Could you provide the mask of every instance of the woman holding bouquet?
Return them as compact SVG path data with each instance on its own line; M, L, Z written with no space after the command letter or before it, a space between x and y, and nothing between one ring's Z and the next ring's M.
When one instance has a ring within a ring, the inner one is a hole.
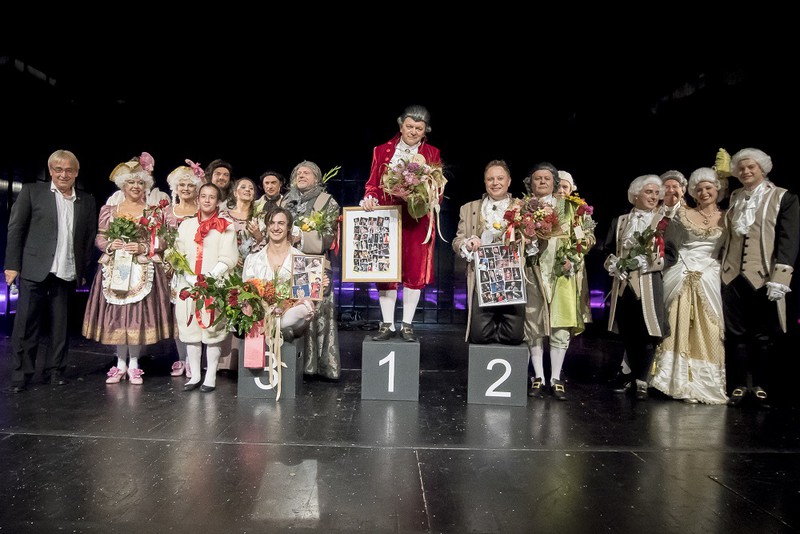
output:
M199 164L186 160L187 166L179 166L168 175L167 180L171 190L171 203L164 211L165 223L173 240L179 225L183 220L197 216L198 207L198 189L203 183L204 173ZM187 378L191 378L191 369L186 366L186 344L180 340L177 325L174 327L175 341L179 359L172 364L171 376L180 376L186 373ZM173 311L179 289L177 282L183 278L173 276L176 270L184 270L179 266L173 266L170 260L170 253L166 251L163 265L170 285Z
M374 148L369 178L366 184L364 197L359 204L367 211L372 211L381 206L398 204L405 207L402 212L402 265L403 305L401 336L407 341L418 341L413 325L413 321L422 289L433 281L433 262L435 235L428 235L431 227L430 212L416 219L409 212L408 203L402 199L386 193L381 181L387 169L403 161L409 162L416 156L422 156L427 164L441 166L440 150L427 142L426 134L430 132L430 115L427 109L420 105L412 105L407 107L397 119L400 131L387 142ZM397 299L398 283L377 283L382 317L382 323L374 340L387 340L395 336L395 307Z
M540 226L530 238L526 252L529 258L526 269L528 275L525 332L534 374L527 394L533 398L543 398L546 385L544 374L543 338L549 336L549 352L551 376L549 383L553 396L559 400L566 400L566 382L560 377L571 338L583 332L586 322L591 322L591 313L588 304L588 283L586 279L585 256L595 243L594 222L591 217L592 209L581 199L574 194L576 184L569 173L558 171L551 163L543 162L536 165L524 182L528 193L536 202L525 204L536 207L538 212L548 215L535 215L534 219L541 218Z
M659 202L663 195L662 183L659 175L642 175L633 180L628 189L628 200L634 206L631 211L613 219L604 244L604 249L608 254L604 267L613 279L610 302L608 330L621 334L631 372L630 380L622 380L627 383L635 381L635 395L638 400L648 399L648 376L655 354L656 347L664 335L669 333L664 304L662 274L664 264L663 251L663 232L669 222L668 218L658 215Z
M206 277L221 279L233 272L238 260L238 252L234 227L229 220L219 217L219 188L211 183L204 183L198 191L199 211L197 217L186 219L179 226L175 244L177 251L185 257L193 272L175 273L183 280L178 287L207 284ZM225 319L215 323L217 310L209 310L204 303L198 308L195 301L182 292L181 299L175 303L175 312L178 323L180 340L187 344L187 363L192 372L191 378L184 386L184 391L190 391L199 387L203 393L215 390L217 369L221 353L221 345L230 334ZM205 378L201 387L201 362L203 345L206 345L207 368Z
M103 254L91 288L84 317L82 332L86 338L105 344L116 346L117 364L108 371L106 383L112 384L128 378L131 384L141 385L143 372L139 367L139 357L142 345L154 344L161 340L172 338L173 333L169 286L163 269L160 264L163 245L160 240L153 240L142 223L144 218L161 218L161 208L147 206L146 195L153 185L153 178L136 159L119 165L112 171L110 178L122 192L122 196L113 197L120 202L106 204L100 209L98 231L95 243ZM160 219L154 224L163 224Z
M293 168L290 177L290 189L280 202L280 206L285 208L292 214L295 224L292 228L292 239L296 248L304 254L317 254L325 256L325 273L331 278L331 265L330 258L331 248L337 238L338 220L341 210L335 199L325 191L322 172L316 163L309 161L302 161ZM305 375L318 375L331 380L339 380L341 370L336 309L332 288L328 285L323 292L322 299L317 304L318 312L310 324L305 340L305 353L304 371ZM302 230L297 224L301 218L317 221L314 228Z

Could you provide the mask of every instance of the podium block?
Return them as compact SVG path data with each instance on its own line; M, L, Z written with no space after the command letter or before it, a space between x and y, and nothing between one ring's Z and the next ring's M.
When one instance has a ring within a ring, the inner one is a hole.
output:
M259 398L276 400L277 396L278 374L275 358L271 354L267 353L267 369L250 369L244 367L244 356L242 351L239 356L239 362L237 392L239 398ZM302 352L303 338L301 337L289 343L284 342L281 348L281 361L287 365L281 368L281 399L294 399L301 390L303 378L303 356ZM270 385L270 372L273 376L274 385Z
M370 336L366 336L362 344L362 367L361 396L362 400L368 399L377 400L395 400L418 401L419 387L419 368L420 346L419 342L408 342L403 340L373 341Z
M527 402L527 387L529 351L526 345L480 344L469 344L468 374L468 403L519 406L525 406Z

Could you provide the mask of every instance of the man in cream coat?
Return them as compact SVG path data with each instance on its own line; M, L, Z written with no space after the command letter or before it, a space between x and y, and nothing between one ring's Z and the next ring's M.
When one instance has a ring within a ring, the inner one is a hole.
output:
M727 383L732 385L729 404L737 407L751 392L758 405L767 405L767 394L764 388L770 351L778 335L787 331L785 294L788 292L794 265L798 254L800 231L800 206L797 196L773 184L767 177L773 166L770 156L757 148L744 148L731 158L731 172L743 186L732 193L726 219L728 238L721 269L723 309L726 328L726 351Z

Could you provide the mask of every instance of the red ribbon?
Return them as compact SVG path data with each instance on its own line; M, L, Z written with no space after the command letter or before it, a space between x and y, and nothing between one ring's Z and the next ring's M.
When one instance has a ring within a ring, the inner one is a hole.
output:
M338 255L340 245L339 244L340 238L340 234L342 217L340 214L337 219L337 223L336 234L335 238L330 248L334 253L334 255Z

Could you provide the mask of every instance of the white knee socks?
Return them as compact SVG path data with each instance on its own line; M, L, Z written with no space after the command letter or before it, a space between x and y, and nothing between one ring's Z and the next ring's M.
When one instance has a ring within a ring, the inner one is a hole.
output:
M543 379L544 375L543 362L543 351L542 338L535 340L533 345L529 347L530 359L533 365L535 377Z
M202 343L186 343L187 358L187 363L192 371L192 376L187 384L194 384L199 382L201 378Z
M383 323L391 323L391 330L394 331L395 329L394 319L397 296L397 290L381 290L379 293L379 300Z
M551 373L551 380L560 380L560 376L562 368L565 358L566 350L568 349L562 348L556 348L551 346L550 349Z
M222 350L221 344L210 344L206 346L207 369L203 383L204 386L215 387L217 370Z
M411 289L403 287L403 308L402 321L408 324L412 323L421 294L421 289Z

